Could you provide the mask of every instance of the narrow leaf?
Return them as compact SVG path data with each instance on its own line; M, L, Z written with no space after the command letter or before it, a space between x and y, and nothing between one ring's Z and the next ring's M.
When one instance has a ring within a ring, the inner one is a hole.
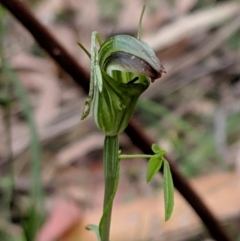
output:
M158 145L154 143L153 145L152 143L152 147L151 147L153 152L156 153L158 153L161 149L157 146Z
M98 226L93 224L88 224L90 225L87 225L86 229L89 230L93 231L96 235L98 240L99 241L101 241L101 238L99 232L99 227Z
M146 178L146 181L149 182L159 170L161 168L163 160L163 158L159 156L155 155L152 157L151 157L148 163Z
M165 214L165 221L169 220L169 219L171 216L173 210L174 204L174 187L171 172L170 167L167 161L165 159L164 162L164 171L163 175L164 179L164 196Z

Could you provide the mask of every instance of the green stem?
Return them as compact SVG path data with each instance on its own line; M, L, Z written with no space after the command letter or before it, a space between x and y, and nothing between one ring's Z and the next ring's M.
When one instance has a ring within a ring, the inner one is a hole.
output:
M123 155L119 155L119 159L121 160L122 159L129 159L144 158L150 158L154 155L142 154L121 154Z
M119 166L118 151L119 149L118 136L105 136L104 147L103 158L105 182L104 204L103 207L103 214L102 218L100 222L100 231L101 241L109 241L110 229L111 219L112 207L115 194L117 189L119 177Z

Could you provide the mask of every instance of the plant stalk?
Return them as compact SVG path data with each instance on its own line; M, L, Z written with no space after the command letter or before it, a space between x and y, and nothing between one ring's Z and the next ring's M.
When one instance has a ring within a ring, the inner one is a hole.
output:
M105 136L104 146L103 157L104 172L105 182L104 203L103 206L103 216L100 222L100 231L101 241L109 241L110 230L111 220L112 207L115 194L117 189L119 177L119 166L118 151L119 149L118 136Z

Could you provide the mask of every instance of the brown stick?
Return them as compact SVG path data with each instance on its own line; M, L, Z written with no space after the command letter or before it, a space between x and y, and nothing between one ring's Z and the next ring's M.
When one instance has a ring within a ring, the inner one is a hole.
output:
M0 3L6 7L22 24L32 35L38 43L56 62L59 65L74 79L74 81L86 91L88 92L89 84L89 76L77 61L58 41L45 26L38 21L25 4L21 1L15 0L11 1L5 0L1 0Z
M77 62L42 24L37 20L26 6L21 2L17 0L0 0L0 2L27 28L42 48L46 50L53 58L75 81L79 85L87 92L88 90L88 76ZM221 241L231 241L231 239L214 216L201 199L188 183L186 179L181 175L177 168L169 158L165 158L169 161L171 168L175 186L177 189L193 208L199 216L214 239ZM151 145L154 141L148 136L144 132L134 119L132 120L126 130L126 133L135 145L141 149L145 153L151 153Z
M217 219L209 209L204 202L201 197L197 194L183 175L179 171L174 163L172 159L165 155L166 160L169 162L175 187L193 208L200 218L205 225L211 235L215 240L222 241L232 240L226 232L222 227ZM145 153L152 153L151 146L154 141L147 135L143 132L141 128L136 121L132 119L129 125L125 131L128 136L135 145Z

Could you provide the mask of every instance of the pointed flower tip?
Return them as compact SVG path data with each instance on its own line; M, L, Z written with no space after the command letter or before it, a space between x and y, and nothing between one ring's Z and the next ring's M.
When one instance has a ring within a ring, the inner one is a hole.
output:
M163 65L161 63L160 66L160 71L156 72L158 73L156 74L152 77L151 78L151 82L154 83L156 79L163 77L162 76L162 74L166 74L167 73Z

